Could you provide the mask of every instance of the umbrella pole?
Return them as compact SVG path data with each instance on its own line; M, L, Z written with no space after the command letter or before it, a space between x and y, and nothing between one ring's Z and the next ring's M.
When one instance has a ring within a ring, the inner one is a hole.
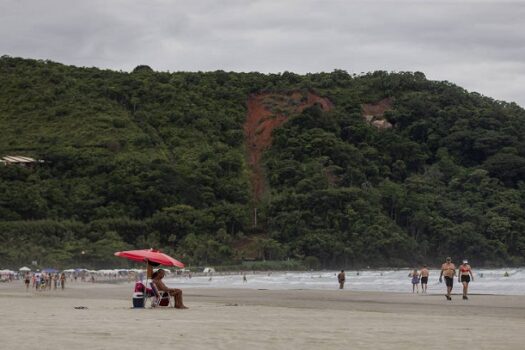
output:
M146 308L147 296L148 283L149 275L149 263L147 259L145 259L146 263L146 281L144 287L143 297L144 301L144 308Z

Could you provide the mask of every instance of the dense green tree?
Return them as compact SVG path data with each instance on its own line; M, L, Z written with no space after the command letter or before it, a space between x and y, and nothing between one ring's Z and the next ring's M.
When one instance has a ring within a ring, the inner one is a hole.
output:
M126 263L113 257L113 251L129 248L159 247L190 264L229 264L249 255L257 259L304 259L305 265L316 268L352 265L403 265L432 261L447 255L470 258L478 264L525 264L525 111L516 104L496 101L448 83L427 80L422 73L379 71L355 76L343 71L300 75L289 72L278 74L211 72L156 72L146 65L137 66L131 73L68 66L48 61L4 57L0 58L0 155L25 155L46 161L27 168L0 165L0 264L7 268L37 260L41 266L108 266ZM263 152L261 164L266 190L260 202L254 203L250 187L251 170L247 159L243 125L247 112L247 99L255 93L272 93L285 103L271 102L274 113L287 116L287 122L273 132L273 142ZM363 120L363 104L391 101L381 116L394 127L380 130ZM319 104L295 111L298 101L290 98L292 91L306 99L309 92L328 98L334 107L328 112ZM253 224L257 205L257 227Z

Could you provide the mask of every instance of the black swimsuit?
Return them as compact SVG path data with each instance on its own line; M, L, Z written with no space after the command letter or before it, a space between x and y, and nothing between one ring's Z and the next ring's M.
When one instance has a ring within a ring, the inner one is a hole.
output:
M445 276L445 282L447 287L452 287L453 285L453 277L451 277Z

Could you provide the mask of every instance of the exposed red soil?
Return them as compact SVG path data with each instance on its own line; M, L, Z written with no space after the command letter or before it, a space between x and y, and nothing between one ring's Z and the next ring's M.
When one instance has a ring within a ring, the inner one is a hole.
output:
M382 116L386 111L391 109L392 107L393 99L391 98L385 98L376 103L370 104L363 104L362 107L363 115Z
M248 154L248 161L251 171L250 180L252 188L253 199L255 203L259 203L266 190L266 183L263 168L261 164L261 160L263 152L272 145L272 131L277 128L287 121L290 116L301 112L307 108L317 104L325 111L329 111L333 108L333 104L326 98L321 97L311 92L305 93L297 91L288 94L266 93L255 94L250 96L247 101L248 113L244 126L245 141Z
M383 118L385 112L392 109L393 102L393 98L385 98L376 103L362 105L362 114L364 119L370 124L380 129L385 129L392 128L392 124L388 122L385 118Z

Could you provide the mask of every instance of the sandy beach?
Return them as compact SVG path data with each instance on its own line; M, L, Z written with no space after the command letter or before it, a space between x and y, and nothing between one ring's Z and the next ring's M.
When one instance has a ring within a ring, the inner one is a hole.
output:
M129 349L133 348L164 349L440 349L524 349L525 340L525 296L472 295L469 301L464 301L457 295L450 303L441 295L419 295L392 293L310 290L199 289L184 289L185 303L190 310L162 309L131 309L131 284L71 283L65 291L27 292L21 282L0 283L0 329L1 349ZM74 309L81 306L86 309Z

